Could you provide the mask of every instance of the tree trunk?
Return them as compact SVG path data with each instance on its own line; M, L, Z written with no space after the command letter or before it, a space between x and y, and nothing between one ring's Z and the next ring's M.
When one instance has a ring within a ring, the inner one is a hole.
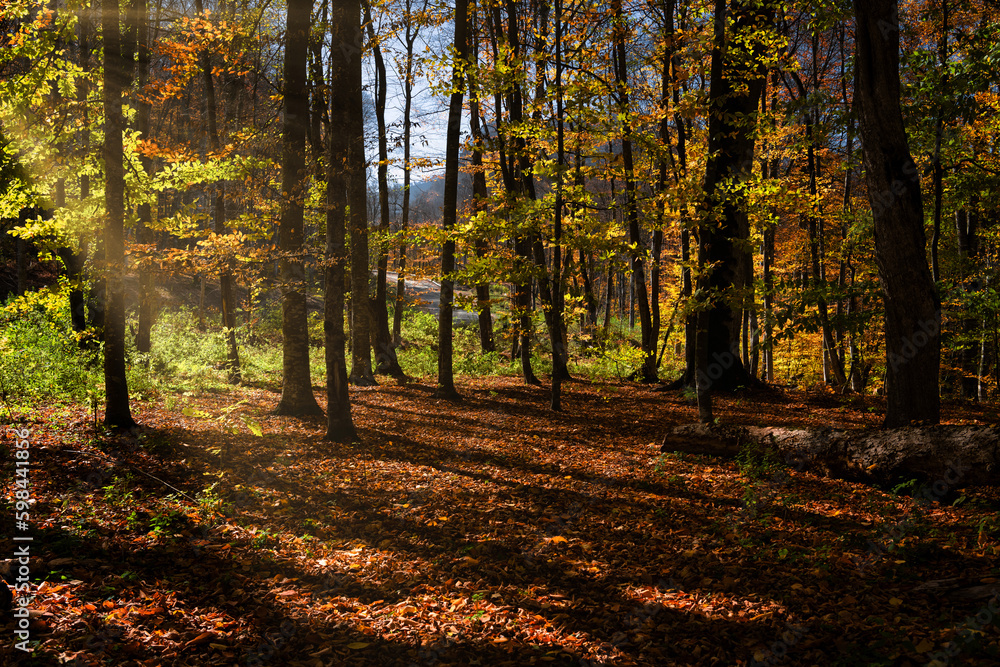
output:
M749 427L687 425L674 428L664 439L660 451L677 451L735 457L747 443L755 442L774 450L797 469L828 476L883 484L916 479L930 484L939 497L944 494L943 486L952 490L973 485L996 485L1000 480L1000 428L985 426L956 426L912 427L878 430L791 429L780 427Z
M122 92L131 85L131 71L124 61L118 0L102 0L102 31L104 42L104 90L103 94L104 130L103 158L105 171L105 197L106 219L104 232L106 291L104 318L104 373L106 398L105 425L117 431L135 427L130 411L125 358L125 319L123 278L124 268L124 164L123 133L124 125Z
M551 385L551 399L550 406L553 411L561 411L561 383L564 375L559 369L565 369L567 356L563 341L563 282L561 254L562 250L563 167L565 162L564 129L564 93L562 87L562 0L555 0L554 4L556 112L557 146L557 172L555 177L554 230L552 257L553 271L552 298L552 355L553 371Z
M935 123L935 145L933 159L933 186L934 200L933 229L931 245L931 269L933 281L937 284L940 279L938 260L938 251L941 227L943 190L943 167L941 163L941 158L944 118L944 101L947 97L947 85L949 13L948 0L941 0L942 23L938 47L938 65L942 70L941 90Z
M327 146L327 217L324 331L328 405L326 439L349 443L357 438L351 414L345 347L346 342L345 329L346 269L348 258L346 239L348 193L346 173L350 152L350 143L342 129L350 124L350 115L362 113L361 109L352 106L346 95L331 95L330 125L326 128ZM334 43L347 43L360 11L359 0L333 0L331 11L331 36ZM344 90L355 78L350 69L361 69L361 59L348 50L330 49L331 90Z
M303 208L308 175L305 165L306 124L308 117L308 98L306 88L306 72L308 41L312 0L288 0L284 71L284 116L282 126L282 182L281 186L282 208L279 230L279 243L282 254L280 265L283 296L282 306L283 360L282 395L274 414L299 416L323 414L312 392L309 357L306 295L304 291L303 238Z
M225 365L228 383L237 384L241 381L240 359L235 334L235 319L231 259L225 256L222 260L222 267L219 273L220 283L222 325L227 345L227 360ZM209 143L212 151L216 156L220 156L221 148L218 125L218 108L210 53L206 48L200 55L202 72L205 84ZM222 236L226 233L226 189L225 180L216 182L213 203L214 234ZM203 14L202 0L194 0L197 14Z
M531 240L522 231L518 231L513 238L514 259L511 273L515 288L515 306L511 315L518 320L515 335L520 338L517 346L521 361L522 375L525 383L535 385L541 384L531 369L532 303L532 293L533 281ZM524 138L515 134L509 137L509 144L505 142L504 135L498 131L497 138L501 172L510 207L516 207L519 199L531 196L530 163L526 154ZM505 11L507 15L506 48L504 54L509 66L516 67L521 56L521 49L518 33L518 7L516 2L506 0ZM487 16L494 61L501 62L500 46L505 40L500 6L498 2ZM505 91L509 122L512 127L517 127L523 122L523 103L520 85L514 82ZM499 89L494 93L494 106L499 119L502 107L502 95Z
M347 165L350 243L351 313L352 362L350 382L358 386L373 386L377 384L373 373L371 350L371 316L369 290L370 271L365 158L363 102L363 68L351 66L348 71L349 85L337 92L347 97L353 113L347 118L348 124L342 131L347 132L350 143L350 153ZM357 16L348 16L351 27L360 31L360 11Z
M137 84L138 92L136 120L136 129L142 138L148 139L150 131L150 103L145 98L145 89L150 75L150 44L148 6L145 0L137 0L131 19L136 22L137 48ZM135 341L137 351L149 354L151 347L150 335L153 317L153 270L151 261L147 261L138 267L139 279L139 297L138 318ZM139 243L149 246L153 241L150 226L152 219L152 206L148 201L139 204L136 236ZM151 178L153 171L152 159L144 154L139 159L145 175Z
M473 141L473 148L471 158L473 194L473 211L479 214L487 209L488 190L482 157L486 149L480 122L480 90L471 67L468 74L468 82L470 94L470 130ZM476 283L478 318L481 348L484 353L495 351L490 292L490 284L487 280ZM477 22L473 8L471 51L471 63L478 63L478 45ZM477 233L475 241L475 251L478 259L485 259L489 250L489 245L483 234Z
M836 384L842 387L846 382L843 361L838 355L829 318L827 301L825 296L826 284L826 277L822 267L821 240L821 212L816 210L815 203L818 196L818 158L816 154L817 144L812 134L816 129L807 116L806 131L810 141L807 150L807 165L809 180L809 191L814 203L808 215L808 230L811 266L811 276L815 286L821 292L816 302L821 326L824 354L829 356L830 366L833 371ZM808 95L800 83L803 98Z
M405 0L405 27L404 40L406 49L405 62L405 74L403 82L404 101L403 120L403 197L401 215L401 236L402 240L400 245L396 296L393 325L393 343L398 346L401 342L401 324L405 293L405 279L408 225L410 212L410 190L411 168L410 159L411 145L411 117L413 94L413 81L414 47L420 28L419 21L414 21L410 0ZM427 0L423 0L425 8Z
M903 426L915 421L938 423L940 412L938 385L940 346L940 315L938 295L927 265L919 173L910 155L900 108L898 5L895 0L854 0L856 23L856 50L857 102L869 198L873 206L875 251L885 308L887 427Z
M388 180L388 140L385 116L387 92L387 74L382 52L376 36L369 3L365 0L363 4L369 37L372 47L376 71L375 88L375 106L378 136L379 161L377 171L380 218L376 286L376 295L370 306L374 317L373 326L376 367L377 372L390 375L402 381L406 376L399 364L389 327L387 297L388 239L390 227L389 189Z
M716 0L715 17L715 43L712 54L708 156L704 185L705 196L699 237L706 267L711 267L706 284L712 294L727 294L735 288L742 289L739 253L743 253L748 229L746 214L726 184L742 181L748 176L753 162L755 117L766 73L754 62L762 48L752 35L771 21L771 9L756 7L741 0L733 0L732 16L733 36L726 40L727 9L725 0ZM740 342L740 325L727 298L715 298L710 305L706 337L709 368L705 370L715 391L730 391L749 385L752 379L737 353ZM735 81L746 82L745 88L734 87Z
M959 259L959 274L962 280L964 290L968 294L979 290L979 281L978 277L968 277L965 272L971 267L975 269L978 257L977 218L975 213L960 208L955 215L958 241ZM978 400L979 396L978 387L979 370L977 363L976 346L971 342L977 327L977 319L973 316L965 316L962 321L962 333L964 339L960 355L962 394L964 398Z
M71 282L69 297L73 330L81 334L87 327L87 309L88 291L84 270L87 254L87 242L80 236L80 251L66 250L67 254L63 257ZM91 68L90 51L90 38L92 27L91 8L82 7L78 10L79 22L79 52L81 73L89 74ZM80 106L82 119L78 136L80 151L86 154L90 148L90 116L87 103L89 88L86 75L77 84L77 102ZM79 179L80 201L85 202L90 198L90 174L80 174ZM80 339L81 347L90 344L89 339Z
M454 38L454 56L452 76L452 92L449 106L442 217L442 225L446 237L442 248L438 345L438 384L436 396L451 399L460 398L454 384L453 363L453 298L454 294L453 273L455 269L455 242L452 235L457 219L460 135L463 102L464 79L463 71L468 60L468 0L456 0Z

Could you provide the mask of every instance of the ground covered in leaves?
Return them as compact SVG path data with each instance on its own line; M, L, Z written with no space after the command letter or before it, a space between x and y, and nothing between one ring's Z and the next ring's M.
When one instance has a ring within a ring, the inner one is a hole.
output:
M102 433L86 409L42 409L29 422L33 507L31 656L14 650L14 624L6 620L0 663L11 664L144 665L752 665L867 665L1000 664L1000 605L992 586L999 578L1000 505L993 491L972 488L949 494L948 503L918 504L905 495L797 472L757 450L735 460L660 452L659 442L669 427L694 421L696 410L683 396L634 385L568 383L561 414L549 412L547 392L504 377L459 383L463 402L437 400L426 383L351 390L360 445L324 443L324 422L269 416L278 396L264 389L241 388L227 394L189 394L136 405L142 431L122 437ZM718 400L715 411L729 424L876 426L881 411L874 399L773 392ZM945 413L951 423L994 423L996 410L953 405ZM3 510L13 518L13 486L7 483ZM6 479L14 477L11 450L3 458ZM12 518L0 523L9 538Z

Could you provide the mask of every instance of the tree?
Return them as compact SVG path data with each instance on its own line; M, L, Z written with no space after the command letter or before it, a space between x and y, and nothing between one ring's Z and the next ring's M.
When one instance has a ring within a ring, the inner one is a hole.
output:
M632 125L628 119L630 108L628 86L628 74L626 44L628 31L620 0L615 0L612 4L615 20L614 52L613 56L617 99L621 121L621 141L625 183L626 211L629 233L630 261L639 311L641 335L641 346L644 356L640 378L645 382L657 381L656 362L656 348L659 332L658 322L654 330L648 292L646 286L644 253L639 220L639 207L633 154Z
M555 46L556 129L557 133L556 180L556 191L554 205L554 246L552 252L553 275L552 292L552 321L554 330L552 351L554 372L552 376L550 408L554 411L561 411L561 390L562 374L556 371L561 365L565 366L566 351L564 347L562 333L564 304L562 254L563 230L563 169L565 160L563 66L562 42L563 34L563 17L561 0L554 0Z
M741 279L740 266L748 233L747 213L742 204L740 188L753 166L756 114L766 70L762 67L763 46L758 33L770 23L772 11L769 6L741 0L733 0L729 10L726 0L716 0L709 103L708 140L702 218L699 227L699 262L702 273L699 277L699 290L708 301L707 321L698 326L697 336L704 336L704 350L696 342L697 373L704 376L697 384L699 389L710 380L712 390L731 391L750 384L751 378L737 351L740 340L740 323L734 315L731 303L733 289L741 290L746 287ZM726 36L731 12L732 36Z
M235 334L235 319L233 291L233 279L229 257L223 259L220 274L220 286L222 322L227 344L227 355L226 368L229 382L235 384L241 381L240 359ZM218 126L218 108L211 54L207 48L203 48L199 58L204 79L208 137L210 147L216 158L221 157L222 150ZM214 234L221 236L226 233L226 187L224 179L216 182L213 203ZM195 0L196 12L203 14L202 0ZM306 374L308 378L308 361Z
M940 416L939 388L940 324L939 298L926 259L920 176L910 154L900 106L899 46L899 22L897 0L854 0L856 24L855 47L856 103L865 165L865 176L874 219L875 251L885 310L886 382L887 408L884 423L887 427L903 426L915 421L938 423Z
M471 65L468 72L468 82L470 97L470 132L473 144L470 162L473 195L472 214L478 216L487 214L489 195L485 170L483 166L483 154L485 150L485 142L480 121L480 89L474 72L478 62L478 20L477 13L473 11L471 22ZM480 279L476 284L477 302L481 348L484 353L495 351L491 302L490 297L490 281ZM480 261L488 255L489 245L485 233L476 233L474 241L476 256Z
M350 234L350 256L352 363L350 377L351 383L360 386L373 386L377 384L373 372L370 340L372 331L370 300L368 287L370 278L367 197L367 176L365 168L365 138L364 115L360 111L364 106L362 68L352 66L348 68L343 88L339 91L352 111L345 119L346 124L339 130L347 134L349 155L346 170L349 214L348 223ZM360 11L356 17L346 16L351 26L358 25L358 31L354 38L355 47L351 47L349 42L339 45L361 59Z
M350 116L364 113L362 109L351 105L356 99L342 95L331 95L329 120L326 128L327 156L327 216L324 330L328 398L326 439L338 441L351 441L357 438L351 415L345 349L345 296L348 255L345 240L348 210L347 171L356 167L349 163L351 156L350 143L342 129L350 124ZM333 44L349 44L351 29L357 27L360 8L358 0L334 0L331 9L331 36ZM330 48L330 90L342 90L356 78L351 69L361 69L361 58L349 49Z
M151 62L150 55L149 15L146 0L137 0L129 18L135 25L137 41L137 57L136 61L138 98L136 118L136 130L144 138L148 138L150 131L151 104L147 98L145 89L149 79ZM151 347L151 331L153 315L152 293L153 289L153 274L151 268L148 264L139 268L139 297L138 318L135 343L137 351L149 354ZM149 228L152 218L152 207L148 201L143 201L138 208L136 237L140 243L149 243L151 234ZM140 163L147 178L153 174L153 160L147 155L143 154L140 158Z
M104 91L103 95L104 129L103 159L105 172L105 198L106 218L104 235L107 288L104 323L104 369L106 404L104 422L107 426L117 430L132 428L135 424L130 412L125 356L125 320L123 279L124 265L124 191L125 187L123 133L124 126L122 92L131 84L131 72L124 59L120 24L121 20L118 0L102 0L102 30L104 41Z
M442 221L445 238L442 249L438 344L438 381L437 396L452 399L459 398L454 382L453 367L453 313L455 254L455 242L452 232L456 224L458 200L459 153L464 91L464 70L469 51L467 38L469 5L468 0L456 0L452 84L448 119Z
M379 233L376 287L376 296L371 303L373 339L376 356L376 371L405 380L405 374L399 365L392 336L389 330L387 297L388 237L390 226L389 188L388 179L388 139L385 115L388 83L386 67L382 51L371 15L370 3L364 1L364 17L368 30L376 70L375 89L375 109L378 132L378 144L379 158L377 170L379 209Z
M287 12L284 69L284 116L282 124L282 150L281 216L279 228L279 245L281 253L283 360L282 394L275 414L302 416L323 414L313 395L310 378L306 296L304 290L304 267L302 257L303 233L303 205L308 176L304 159L308 105L306 85L306 70L309 28L312 0L289 0Z

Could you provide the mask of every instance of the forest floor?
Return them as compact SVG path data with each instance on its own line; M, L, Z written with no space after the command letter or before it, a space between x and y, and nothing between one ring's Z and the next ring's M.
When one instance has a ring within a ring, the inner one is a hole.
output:
M268 389L238 388L228 393L167 395L134 408L143 430L121 437L102 432L84 407L39 410L29 424L31 496L32 657L14 649L14 624L5 620L0 664L145 665L751 665L926 665L952 641L952 655L937 664L1000 665L1000 601L992 587L1000 578L1000 499L994 489L965 489L961 503L918 506L911 498L859 484L815 477L751 455L738 460L659 452L668 428L695 420L696 408L680 395L625 383L565 383L564 413L549 412L547 391L506 377L459 381L463 402L433 399L433 386L417 383L351 390L361 446L324 443L325 421L270 416L278 396ZM877 425L881 411L877 400L775 391L717 400L716 411L724 423L861 427ZM996 423L996 407L946 406L945 417L951 423Z

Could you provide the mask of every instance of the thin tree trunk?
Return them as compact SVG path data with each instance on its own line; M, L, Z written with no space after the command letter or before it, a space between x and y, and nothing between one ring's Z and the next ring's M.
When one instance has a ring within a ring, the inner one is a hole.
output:
M609 267L607 270L607 285L605 302L604 317L602 328L603 330L603 338L607 339L610 330L612 313L614 290L614 271Z
M473 212L478 213L484 212L487 207L488 190L482 157L485 150L485 144L480 123L480 90L474 75L474 68L470 68L468 74L470 97L470 130L473 141L473 148L471 158L473 193ZM478 317L481 349L485 353L495 351L490 294L490 283L486 281L476 283ZM471 51L471 63L478 63L478 33L475 9L473 9ZM489 248L486 238L481 234L476 234L475 251L478 259L484 259L487 255Z
M219 273L220 285L222 324L227 346L227 361L225 365L228 382L237 385L241 380L240 358L235 335L235 321L232 272L230 266L231 260L227 257L222 259L222 267ZM212 151L216 156L220 156L221 148L218 125L218 109L214 78L212 71L211 55L206 48L200 55L202 72L205 84L209 142ZM215 184L213 207L214 233L219 236L226 234L226 182L221 180ZM199 15L203 14L202 0L195 0L196 11Z
M145 89L150 75L150 44L148 6L145 0L136 0L132 19L137 22L137 84L138 92L136 122L136 129L144 139L149 137L150 129L150 103L145 98ZM138 267L139 279L139 297L138 318L135 342L137 351L149 354L151 347L150 337L153 317L152 295L153 291L153 273L152 262L148 262ZM150 202L144 202L139 205L136 237L139 243L149 245L153 241L150 228L152 217L152 208ZM140 156L140 164L147 177L151 177L153 170L152 159L144 154Z
M637 304L641 331L641 346L644 356L640 379L645 383L657 382L656 357L656 345L658 333L654 334L645 277L645 263L642 257L643 246L639 222L639 208L637 197L631 135L632 129L627 114L631 111L628 90L628 69L626 55L626 39L627 33L621 0L613 0L612 5L617 24L614 48L615 77L621 119L621 142L625 184L626 212L629 234L629 242L633 249L630 253L632 276L632 291L630 297L630 328L634 327L634 315L633 306Z
M83 332L87 327L87 286L84 270L88 246L87 242L80 235L79 239L80 247L79 252L68 248L61 255L67 268L68 277L71 282L69 297L72 326L77 333ZM79 52L81 72L87 75L91 68L90 38L92 27L91 8L82 7L78 9L79 23ZM90 149L90 116L87 101L89 94L89 86L85 75L77 84L77 102L81 110L82 121L77 135L81 152L87 154ZM82 173L79 177L80 201L85 202L90 196L90 174ZM80 338L81 347L92 343L89 338Z
M405 73L403 82L404 100L403 123L403 197L401 215L401 236L393 326L393 341L397 347L401 342L401 325L405 294L405 277L407 258L407 236L410 211L410 191L411 169L410 159L411 149L411 118L413 94L413 80L414 46L420 30L419 22L414 22L410 0L406 0L404 17L405 25L404 37L406 50L405 61Z
M978 257L977 218L975 213L961 208L956 214L956 230L958 239L959 275L962 280L964 291L968 294L978 291L980 280L974 276ZM977 365L976 347L972 342L977 325L975 316L966 316L962 322L962 330L965 341L961 348L960 359L962 396L969 399L978 400L979 396L978 385L981 374ZM973 268L973 276L968 276L966 272Z
M555 76L556 98L557 159L556 188L554 207L553 279L552 292L553 369L550 406L553 411L561 411L561 390L562 374L555 369L566 364L566 351L563 345L562 331L563 323L563 312L562 265L561 260L563 191L562 172L565 161L564 130L564 95L562 87L562 33L563 29L561 0L555 0L554 28L555 32Z
M449 109L444 184L444 197L442 215L442 226L446 237L442 248L438 344L438 386L436 395L443 398L454 399L459 397L454 384L453 363L453 340L452 336L455 256L455 242L451 234L457 221L460 128L463 103L464 78L462 73L469 54L467 35L468 21L468 0L456 0L454 39L454 57L452 77L452 91Z
M938 66L942 69L941 94L935 122L935 144L933 160L933 185L934 199L933 230L931 244L931 270L933 279L936 285L940 279L938 260L938 252L941 228L943 189L943 167L941 161L944 115L944 105L943 100L947 98L948 62L949 0L941 0L942 23L938 47Z
M387 79L386 68L372 20L369 1L362 2L375 64L375 106L378 136L379 161L377 171L380 218L376 287L376 295L370 306L374 317L373 321L376 363L376 371L401 379L407 378L399 365L392 336L389 331L386 277L389 257L388 242L390 223L388 172L388 139L385 116L387 92Z

